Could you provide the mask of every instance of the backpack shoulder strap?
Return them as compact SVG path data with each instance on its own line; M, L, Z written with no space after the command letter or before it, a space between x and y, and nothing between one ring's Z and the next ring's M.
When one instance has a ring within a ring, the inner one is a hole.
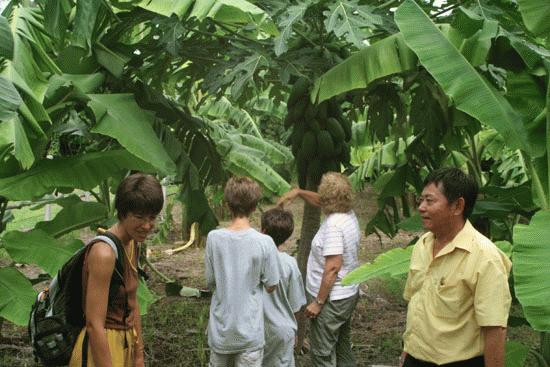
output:
M98 242L103 242L108 244L113 250L115 254L115 272L119 276L120 280L124 283L124 276L123 278L124 270L123 245L118 237L109 231L105 231L105 232L93 238L90 242L90 244Z
M106 243L111 246L115 254L115 257L118 261L119 256L119 252L117 246L113 240L109 237L105 235L98 235L91 241L96 242L102 242Z

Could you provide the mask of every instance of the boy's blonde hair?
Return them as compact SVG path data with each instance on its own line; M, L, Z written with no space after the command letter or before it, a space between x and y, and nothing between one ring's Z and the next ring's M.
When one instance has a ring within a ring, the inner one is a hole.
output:
M320 203L322 211L326 214L339 213L345 213L351 210L353 206L353 194L351 184L348 178L344 174L333 172L328 172L323 175L318 189L318 193L320 197Z
M256 208L258 202L261 197L261 189L258 183L248 177L231 177L226 184L224 191L224 199L228 206L233 216L238 217L248 217Z

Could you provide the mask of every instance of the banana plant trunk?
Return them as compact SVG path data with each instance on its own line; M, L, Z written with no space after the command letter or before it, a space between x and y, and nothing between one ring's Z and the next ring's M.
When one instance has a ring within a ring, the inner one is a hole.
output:
M321 213L320 208L311 205L304 201L304 209L299 243L297 260L300 271L302 275L305 286L307 267L307 262L311 247L312 240L319 228ZM296 349L301 352L306 331L307 321L303 312L300 312L297 320L298 327ZM310 181L312 180L308 178L306 189L312 191L317 191L317 186Z

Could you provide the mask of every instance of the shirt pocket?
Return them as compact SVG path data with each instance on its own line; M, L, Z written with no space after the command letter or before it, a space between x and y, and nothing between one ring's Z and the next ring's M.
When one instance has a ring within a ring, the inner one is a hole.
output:
M433 314L438 317L445 318L456 318L460 316L462 309L462 305L465 300L466 295L461 282L459 282L452 284L439 284L435 285L434 290L430 299L430 304Z

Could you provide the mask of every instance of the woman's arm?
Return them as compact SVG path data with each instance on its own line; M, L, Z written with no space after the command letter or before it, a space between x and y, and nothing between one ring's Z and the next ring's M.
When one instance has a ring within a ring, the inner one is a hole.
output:
M322 308L322 304L324 304L329 297L330 292L336 280L338 272L339 272L342 266L343 259L342 255L331 255L325 257L325 265L320 288L315 300L308 305L305 310L305 316L314 318L318 316Z
M88 255L88 271L89 275L88 279L87 288L85 309L86 321L86 327L93 359L95 366L100 367L112 367L109 348L105 330L105 324L108 302L109 287L115 264L115 255L111 247L107 244L99 242L92 246Z
M283 206L288 203L290 203L298 196L313 206L320 207L320 198L318 193L311 191L305 190L298 188L294 188L283 195L279 199L277 203L278 206Z
M144 346L142 334L141 322L140 309L137 300L136 300L135 328L137 336L137 340L136 342L134 355L135 361L135 367L144 367Z

